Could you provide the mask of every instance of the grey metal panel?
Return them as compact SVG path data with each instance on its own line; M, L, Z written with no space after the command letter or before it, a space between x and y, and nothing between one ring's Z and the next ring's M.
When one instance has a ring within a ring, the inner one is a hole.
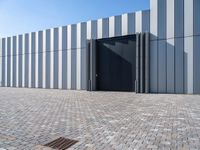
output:
M43 31L39 31L38 34L38 88L42 88L43 84L43 53L42 55L43 51L43 41L44 43L43 38Z
M144 68L143 70L144 66L144 56L143 58L144 54L144 42L143 44L144 41L143 40L144 36L143 38L144 34L142 32L140 35L140 70L139 68L140 72L140 93L143 93L144 87Z
M184 93L184 39L182 38L175 38L175 93Z
M32 65L32 58L31 60L32 56L32 52L31 54L32 50L31 52L32 48L31 50L32 44L31 45L32 40L32 37L30 32L29 35L29 54L28 55L29 59L28 57L29 61L28 74L28 87L31 88L32 78L32 67L31 69ZM17 61L17 56L16 59ZM17 66L16 67L17 69Z
M46 69L45 67L46 73L46 82L45 80L46 84L46 88L50 88L50 55L51 57L50 52L50 30L46 30Z
M150 0L150 11L151 9L150 14L150 31L151 35L150 39L153 40L157 39L158 33L158 0Z
M195 36L194 39L194 93L196 94L200 94L200 36Z
M165 19L167 19L166 24L167 24L166 28L167 32L167 39L169 38L173 38L174 36L174 10L175 12L174 7L174 2L176 1L172 0L167 0L166 3L167 4L166 7L167 7L166 9L167 15L166 13L167 18Z
M135 13L128 13L128 34L134 34L135 32Z
M31 54L32 52L31 58L32 62L31 63L31 70L32 68L31 73L31 87L34 88L35 86L35 49L36 49L35 45L36 41L36 37L35 32L32 32L31 35Z
M62 51L63 49L62 56L62 87L63 89L67 89L67 26L63 26L65 27L62 27Z
M116 16L114 17L115 19L114 25L115 33L114 35L117 36L121 36L122 32L122 24L121 20L122 20L121 16Z
M151 41L150 44L150 92L155 93L159 92L158 91L158 80L157 82L158 78L158 47L157 49L158 42L156 41Z
M56 88L57 90L58 86L58 28L54 28L54 38L53 36L54 41L53 39L54 44L52 45L54 45L53 52L52 51L53 55L54 58L52 59L54 59L53 66L54 64L53 69L54 67L53 71L54 75L53 73L53 82L54 80L53 84L53 88Z
M6 41L4 37L2 40L2 86L5 86L5 53L6 45Z
M139 67L140 61L140 34L136 34L136 74L135 89L136 93L139 93L140 87L139 80L140 82L140 70L139 72L140 68L140 65Z
M175 56L175 52L174 39L168 39L167 42L167 93L174 93L175 91L175 71L174 73L175 67L175 59L174 61Z
M74 90L76 89L76 72L77 74L76 67L76 58L77 60L76 53L77 53L76 50L72 50L71 53L71 89Z
M167 91L167 66L166 62L168 61L166 59L167 55L166 44L166 40L159 40L158 43L158 92L161 93L166 93Z
M149 52L150 48L149 50L150 46L149 44L150 40L150 36L149 33L145 33L145 93L149 93L149 74L150 76L149 71L150 71L149 69L150 65L149 67L150 60L149 58L150 50Z
M16 36L13 36L12 38L13 44L13 48L12 46L13 52L13 81L12 79L13 83L13 87L16 87L16 63L17 65L16 58L16 51L17 47L16 49L17 45L17 40Z
M184 84L185 88L184 86L185 93L192 94L193 92L193 37L185 37L184 40L184 79L185 77L184 82Z
M175 0L174 3L174 14L175 12L174 16L174 20L175 24L174 31L175 37L183 37L184 35L184 0Z
M0 37L0 86L2 86L2 72L3 74L2 69L2 48L3 50L2 43L2 39Z
M102 21L102 38L106 38L109 37L109 18L103 18Z
M10 70L11 66L11 54L10 56L11 52L11 39L9 36L7 39L7 87L10 87L10 78L11 80L10 76L10 72L11 68Z
M168 0L158 0L158 38L161 39L165 39L166 37L166 22L167 24L166 19L166 1Z
M25 80L25 87L28 87L29 75L29 34L25 34L24 37L25 35L25 44L24 42L25 46L25 55L24 53L25 58L25 62L23 62L25 66L25 72L24 70Z
M81 89L86 89L87 85L86 86L87 82L87 66L86 68L87 63L86 50L86 37L87 39L86 33L87 35L87 30L86 23L82 23L81 26L81 48L80 50L81 54L80 58L81 68L81 74L80 79L81 77ZM93 27L94 31L92 30L91 29L92 33L92 37L95 38L96 34L95 31L96 27L94 22Z
M198 0L193 0L194 2L194 35L200 35L200 1Z
M184 0L184 34L185 36L189 36L193 35L193 0Z
M18 38L18 52L19 56L18 63L18 86L21 87L22 87L22 62L23 64L22 59L22 35L19 35Z
M148 10L144 11L142 11L142 26L141 24L142 28L142 32L149 32L150 30L150 11Z
M128 14L123 14L122 17L121 21L122 27L122 35L127 35L128 33Z

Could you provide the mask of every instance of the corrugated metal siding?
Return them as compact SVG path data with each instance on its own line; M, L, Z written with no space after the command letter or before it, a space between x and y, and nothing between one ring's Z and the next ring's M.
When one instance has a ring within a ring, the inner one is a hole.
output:
M132 34L137 32L148 31L150 30L150 10L131 13L111 17L66 26L20 35L1 39L1 46L2 52L0 69L2 69L1 80L2 86L20 87L41 88L68 89L86 89L86 76L87 72L86 60L87 56L86 47L86 39L91 39L111 37Z
M150 79L150 91L156 93L200 93L200 81L198 76L200 75L199 70L199 46L198 42L199 32L200 14L200 4L198 0L151 0L151 8L150 17L151 21L150 28L151 37L150 62L150 70L151 74ZM166 43L166 46L163 44Z

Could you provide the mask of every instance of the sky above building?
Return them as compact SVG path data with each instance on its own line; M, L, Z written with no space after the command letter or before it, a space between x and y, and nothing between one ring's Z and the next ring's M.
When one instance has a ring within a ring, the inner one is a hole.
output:
M87 21L111 16L118 15L129 12L132 12L149 9L149 0L0 0L0 37L4 37L9 36L41 30L50 28L55 27Z

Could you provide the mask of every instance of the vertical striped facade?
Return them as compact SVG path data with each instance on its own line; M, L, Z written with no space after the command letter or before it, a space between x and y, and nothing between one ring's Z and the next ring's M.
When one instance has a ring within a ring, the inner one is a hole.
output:
M200 0L151 0L150 16L150 31L151 35L150 46L150 88L151 92L156 93L184 93L193 94L200 93Z
M16 87L39 88L63 89L80 90L85 90L87 86L87 60L86 39L97 39L118 36L133 34L137 32L150 32L150 10L134 12L117 16L84 22L46 30L19 35L11 37L3 38L0 41L0 84L4 87Z

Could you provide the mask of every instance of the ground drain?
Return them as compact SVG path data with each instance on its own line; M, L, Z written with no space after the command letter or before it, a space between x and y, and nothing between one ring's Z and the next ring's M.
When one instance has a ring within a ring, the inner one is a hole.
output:
M44 145L44 146L59 150L65 150L73 145L79 141L64 138L62 137L59 138L51 142Z

